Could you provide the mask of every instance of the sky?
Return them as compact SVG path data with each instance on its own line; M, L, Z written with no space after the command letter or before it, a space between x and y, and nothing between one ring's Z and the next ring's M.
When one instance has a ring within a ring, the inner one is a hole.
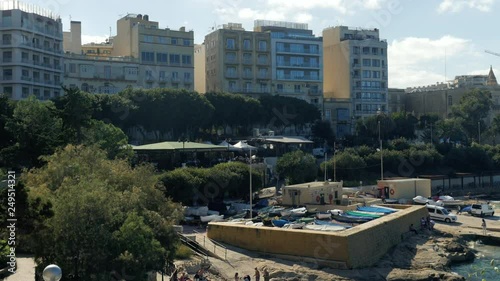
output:
M491 64L500 83L500 57L485 52L485 49L500 54L500 0L438 0L428 1L406 0L212 0L186 0L182 1L162 0L124 1L112 0L101 1L93 0L80 1L74 0L30 0L25 2L34 4L52 11L61 17L64 31L69 30L70 20L82 21L82 39L84 43L93 42L101 42L111 34L116 35L116 21L127 14L147 14L151 20L160 22L160 28L176 29L182 26L194 31L195 43L202 43L206 34L228 22L242 23L245 30L252 30L254 20L259 19L308 23L309 28L319 37L324 28L341 25L360 28L379 28L381 39L387 39L388 45L389 88L403 88L428 85L453 79L456 75L475 74L488 74Z

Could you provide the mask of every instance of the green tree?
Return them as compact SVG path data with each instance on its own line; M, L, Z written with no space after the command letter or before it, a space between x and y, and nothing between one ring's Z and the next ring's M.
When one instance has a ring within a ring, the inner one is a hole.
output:
M307 154L302 151L298 150L284 154L281 158L278 159L276 166L276 170L278 174L288 180L288 184L295 184L313 181L315 180L317 176L318 170L315 158L311 154Z
M55 113L55 109L54 104L50 101L43 102L38 100L33 96L17 102L13 112L12 118L8 119L5 125L5 129L13 136L14 143L3 149L0 153L2 155L3 161L12 167L30 167L41 164L38 158L42 155L51 155L57 147L62 144L62 121Z
M92 116L94 112L93 103L93 95L88 93L83 92L76 88L64 88L65 94L62 96L53 100L58 110L58 114L62 121L63 125L64 135L67 143L71 143L80 144L83 139L82 129L88 127L90 124Z
M363 178L362 171L367 166L363 158L354 152L350 150L346 150L336 154L335 158L332 158L327 162L322 163L321 168L324 173L324 169L328 169L328 171L332 171L336 168L336 174L337 180L359 180ZM333 164L335 160L335 165Z
M326 141L329 145L333 145L334 140L335 136L330 124L328 121L318 120L316 120L312 126L311 129L313 137L320 139L323 141Z
M133 153L132 149L128 145L128 139L124 132L120 129L111 124L104 123L103 121L91 120L88 128L84 128L82 131L83 137L83 144L88 146L97 145L101 149L107 152L107 154L110 159L119 158L128 158L132 157Z
M134 280L145 280L146 271L163 271L164 265L172 261L177 241L172 225L178 222L182 214L180 207L164 196L165 190L159 181L152 166L138 166L132 169L125 160L108 160L105 152L96 147L69 146L46 158L48 164L41 168L31 170L23 178L29 191L29 199L52 203L54 215L33 231L32 238L35 242L35 255L42 268L49 263L56 263L66 269L65 274L72 274L83 280L109 280L111 272L134 274ZM144 247L145 252L138 252L139 247ZM135 228L137 235L131 234ZM137 261L143 264L137 266Z
M491 99L491 92L484 90L475 89L465 93L456 106L455 104L452 108L453 117L456 117L458 122L459 122L469 139L475 138L477 141L479 132L478 127L486 128L484 120L489 114L493 103Z
M418 119L410 113L404 112L395 112L390 115L390 117L393 121L394 125L394 128L391 134L391 138L396 138L400 137L408 139L415 139L415 127L418 123Z

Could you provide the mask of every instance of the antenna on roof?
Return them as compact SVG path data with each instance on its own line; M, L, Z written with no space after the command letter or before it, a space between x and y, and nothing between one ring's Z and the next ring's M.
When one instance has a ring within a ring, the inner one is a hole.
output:
M109 30L110 33L109 36L111 39L112 33L112 28L110 25Z

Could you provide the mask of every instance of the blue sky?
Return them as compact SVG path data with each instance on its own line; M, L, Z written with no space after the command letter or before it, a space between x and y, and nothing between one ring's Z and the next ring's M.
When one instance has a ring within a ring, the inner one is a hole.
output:
M205 35L214 27L229 22L239 22L248 30L253 29L253 19L260 19L300 22L308 23L317 36L327 27L341 25L366 28L379 28L381 37L388 40L389 87L405 88L412 86L422 86L444 81L452 79L455 75L470 74L487 74L491 64L500 81L500 57L485 53L484 49L500 53L500 4L498 0L440 0L428 1L406 0L221 0L186 0L182 1L160 0L126 1L110 0L104 1L88 0L84 1L70 0L33 0L29 2L48 9L61 16L65 30L69 29L70 18L82 22L83 42L102 41L111 33L116 34L116 20L128 13L148 14L151 20L160 21L160 27L178 28L182 26L194 30L195 43L201 43Z

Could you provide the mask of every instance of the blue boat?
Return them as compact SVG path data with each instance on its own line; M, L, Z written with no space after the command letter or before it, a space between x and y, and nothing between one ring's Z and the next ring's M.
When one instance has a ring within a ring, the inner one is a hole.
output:
M336 221L348 223L364 223L369 221L373 219L372 218L364 217L356 217L342 214L340 215L334 215L333 217Z
M388 214L396 212L391 210L381 208L373 207L366 207L368 206L362 207L358 206L357 209L357 210L367 212L377 213L381 213Z
M324 225L337 226L341 226L347 228L351 228L351 226L335 223L334 223L330 221L315 220L314 223L314 224L319 225Z
M276 227L282 227L286 224L290 222L287 220L279 219L277 220L272 220L272 224Z

